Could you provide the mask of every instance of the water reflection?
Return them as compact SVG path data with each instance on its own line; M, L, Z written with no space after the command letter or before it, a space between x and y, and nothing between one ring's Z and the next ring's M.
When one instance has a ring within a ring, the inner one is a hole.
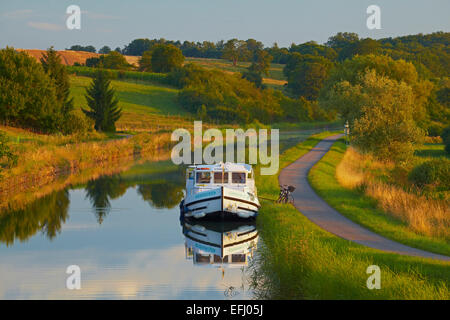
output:
M121 178L120 174L109 176L104 176L94 180L88 182L85 188L86 196L90 201L94 210L98 223L101 224L106 216L110 211L111 207L110 200L118 198L124 194L128 188L128 186Z
M43 197L30 204L26 208L8 212L0 215L0 242L4 243L9 246L13 244L15 240L26 241L33 235L40 231L49 239L51 240L59 234L62 226L68 217L69 198L69 194L67 190L62 190Z
M81 189L85 191L85 198L90 204L98 224L102 224L111 211L111 201L123 197L128 189L136 189L138 194L152 207L163 209L171 209L178 205L183 197L184 187L184 170L168 162L146 163L134 166L128 171L118 174L106 175L90 180L86 184L53 192L34 201L19 209L0 212L0 243L4 243L9 246L18 240L24 242L36 234L40 232L50 240L54 239L61 231L62 226L69 217L70 190Z
M0 299L82 299L86 298L117 299L227 299L231 298L248 299L253 297L253 291L247 286L247 266L252 259L259 236L253 222L216 224L209 222L184 223L180 232L179 210L178 205L183 196L185 181L183 168L174 165L169 161L136 164L123 172L102 176L47 195L18 209L0 212ZM80 266L82 274L82 290L67 290L65 286L67 276L66 267L73 264ZM198 266L211 266L206 269Z
M254 222L212 222L190 221L184 221L182 224L183 233L185 237L185 256L187 260L192 260L194 265L224 268L242 267L247 266L249 262L252 258L257 247L258 239L258 232Z

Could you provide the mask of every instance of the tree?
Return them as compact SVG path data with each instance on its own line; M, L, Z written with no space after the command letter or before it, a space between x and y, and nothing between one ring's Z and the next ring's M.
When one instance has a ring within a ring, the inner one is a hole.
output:
M412 156L414 152L414 146L423 141L424 131L417 126L413 116L415 100L414 93L411 87L403 82L399 82L377 74L374 70L367 70L365 74L361 76L361 84L354 87L348 93L357 96L360 103L360 116L355 119L352 130L352 138L353 144L363 152L371 152L376 157L382 160L390 160L399 161L406 160Z
M335 50L329 46L317 44L315 41L311 41L301 44L298 45L292 44L289 50L292 53L297 52L303 55L307 54L315 56L321 56L333 61L337 58L337 54Z
M96 51L95 47L91 45L88 46L74 45L68 49L66 50L77 51L82 51L95 53Z
M250 66L242 73L242 77L247 80L254 83L256 87L260 88L264 88L262 74L268 75L269 70L270 66L270 63L273 58L270 54L262 50L260 50L254 53L254 60Z
M244 41L236 39L230 39L225 45L223 51L223 58L232 61L234 67L235 66L236 66L238 61L245 61L249 59L251 54L247 47L247 43Z
M249 51L249 56L252 61L256 61L257 57L257 54L264 49L264 47L263 43L254 39L249 39L245 41L247 50Z
M267 51L259 50L254 53L254 59L252 64L250 67L251 70L258 73L268 75L269 73L270 66L273 59L273 58Z
M284 72L288 79L288 87L293 94L299 97L302 96L309 100L316 100L321 89L325 81L328 77L333 64L330 60L320 56L302 55L298 53L293 53L289 59L285 67Z
M139 70L142 71L151 72L152 70L152 63L151 65L152 57L152 51L148 50L150 51L145 51L142 55L141 59L139 59Z
M99 51L98 53L103 54L107 54L111 52L112 51L110 47L108 46L103 46Z
M120 118L122 110L118 105L118 101L115 96L115 92L113 88L110 88L110 82L104 70L99 69L96 73L91 85L86 90L86 95L85 95L89 108L88 110L81 108L85 115L95 121L95 130L103 132L116 132L115 122Z
M182 66L184 61L184 57L180 49L171 44L160 44L153 47L152 51L151 64L152 69L154 72L165 73L172 71L174 69Z
M108 54L100 57L100 61L102 62L104 68L110 69L114 69L123 70L130 68L128 63L123 55L115 51L113 51Z
M415 100L413 113L414 119L418 124L422 126L426 118L425 104L432 89L432 84L428 81L419 79L418 74L413 64L402 60L394 60L387 56L375 55L371 55L356 56L339 64L331 71L328 79L325 83L319 94L319 102L325 110L338 112L344 120L352 121L360 115L362 104L357 100L361 97L351 92L359 89L362 85L363 76L367 70L374 70L377 75L386 77L399 82L405 82L413 91Z
M142 38L140 39L135 39L122 50L122 53L127 55L140 56L144 53L143 52L147 51L151 48L152 44L152 42L148 39L147 38L143 39Z
M45 72L41 64L24 52L17 52L12 48L8 48L0 50L0 119L11 125L18 125L43 131L55 131L57 127L59 112L54 82Z
M251 66L242 73L242 78L243 78L253 83L254 83L257 88L263 88L263 79L260 72L256 71L254 67L254 64L251 65Z
M56 97L59 107L62 118L63 118L71 113L74 107L73 104L73 98L70 98L70 81L68 73L66 67L61 62L61 58L59 54L51 47L46 51L48 52L42 54L42 58L40 60L44 70L54 82L56 90Z

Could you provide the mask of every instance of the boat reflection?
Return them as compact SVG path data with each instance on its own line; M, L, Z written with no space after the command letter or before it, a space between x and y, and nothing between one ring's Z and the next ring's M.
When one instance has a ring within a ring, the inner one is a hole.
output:
M249 262L253 257L256 250L259 236L254 222L226 222L196 221L186 220L182 222L183 232L185 239L185 258L193 261L193 265L225 268L242 267L247 266Z

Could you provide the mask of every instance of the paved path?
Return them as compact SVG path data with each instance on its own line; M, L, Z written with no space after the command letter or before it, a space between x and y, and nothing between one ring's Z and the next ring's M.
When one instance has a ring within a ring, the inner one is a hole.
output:
M282 170L279 177L280 184L292 185L296 187L293 195L295 202L295 207L310 220L322 228L342 238L373 248L405 255L416 256L436 259L441 260L450 261L450 257L432 253L410 247L388 239L366 229L345 217L331 207L314 192L307 179L308 173L312 166L322 158L336 140L343 135L336 135L327 138L318 143L311 151Z

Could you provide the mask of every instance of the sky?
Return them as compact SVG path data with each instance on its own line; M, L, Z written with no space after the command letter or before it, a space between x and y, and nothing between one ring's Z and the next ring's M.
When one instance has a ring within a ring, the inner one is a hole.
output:
M168 40L211 41L227 40L233 38L245 39L253 38L262 42L269 47L276 41L280 47L287 47L292 43L302 43L312 40L322 44L331 36L339 32L357 32L362 38L370 37L375 39L421 33L429 33L439 31L450 32L450 0L442 0L275 0L130 0L126 1L112 0L49 0L29 1L21 0L9 1L1 0L0 5L0 47L10 46L29 49L44 49L53 46L60 51L75 44L94 46L98 49L106 44L112 48L123 47L135 38L164 38ZM81 30L69 30L66 26L67 15L66 10L69 5L78 5L81 9ZM381 10L381 29L369 30L365 24L369 15L365 12L369 5L378 5Z

